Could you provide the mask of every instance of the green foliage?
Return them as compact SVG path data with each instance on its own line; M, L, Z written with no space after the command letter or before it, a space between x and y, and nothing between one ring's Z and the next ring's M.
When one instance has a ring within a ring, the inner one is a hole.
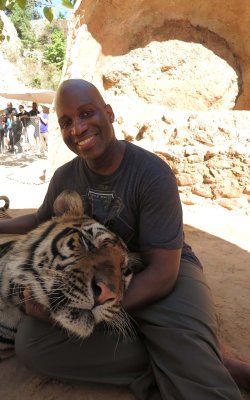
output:
M34 16L34 5L30 2L26 3L24 8L20 8L19 4L15 3L9 13L10 18L16 29L18 35L22 42L23 47L31 50L37 48L37 40L35 35L32 29L31 22Z
M75 1L72 2L71 0L62 0L62 5L67 8L72 9L74 8Z
M45 18L50 22L52 22L54 18L53 0L0 0L0 10L5 12L9 15L13 10L17 11L18 9L24 13L28 13L27 18L29 18L30 14L30 7L32 11L32 19L36 19L40 18L39 12L37 11L38 7L44 6L42 11ZM69 9L73 9L76 2L76 0L61 0L62 7ZM6 39L3 33L3 22L0 16L0 42ZM61 19L64 15L60 12L61 16L60 17ZM24 35L28 36L25 33Z
M58 18L57 16L58 20L62 20L61 19L65 20L66 19L65 14L61 11L59 11L58 16Z
M36 88L41 88L42 86L41 78L39 76L35 75L31 77L31 87Z
M61 70L64 62L66 47L66 40L63 32L57 28L55 28L52 34L50 39L50 43L44 46L43 61L44 64L53 64L60 70Z
M45 89L56 90L60 81L61 75L61 71L59 71L55 65L52 64L44 66L39 72L39 76L37 73L31 73L29 79L29 83L32 87L40 89L40 88Z
M60 81L62 68L64 61L66 49L66 24L59 20L54 19L52 4L49 0L0 0L0 9L3 8L11 20L15 27L22 44L18 54L12 51L11 47L5 46L5 55L10 61L14 62L18 60L20 75L24 84L35 88L56 89ZM42 9L45 16L51 23L39 24L38 26L44 26L43 34L38 38L32 28L33 24L32 21L39 18L38 7L43 7L45 2L49 6ZM6 39L2 33L4 26L0 17L0 41ZM60 12L60 18L65 19L64 15ZM67 0L73 4L74 0ZM6 2L8 2L8 8L6 8Z
M44 15L49 22L52 22L54 18L54 13L52 7L44 7L43 10Z
M24 9L26 7L27 1L28 0L17 0L17 2L20 8Z

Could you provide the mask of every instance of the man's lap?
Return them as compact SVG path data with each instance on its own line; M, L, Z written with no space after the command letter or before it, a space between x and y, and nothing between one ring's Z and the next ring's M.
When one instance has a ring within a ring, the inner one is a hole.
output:
M98 326L92 335L83 341L68 335L62 330L29 317L25 318L19 329L16 341L16 353L27 366L41 373L73 382L94 382L130 385L138 398L145 398L140 394L148 391L153 384L152 371L163 398L181 398L186 393L184 398L192 398L201 396L205 399L210 399L204 395L214 384L214 399L222 399L227 391L235 391L235 395L227 398L238 399L237 391L220 361L218 341L216 334L216 318L210 291L206 283L201 268L189 262L182 260L179 276L174 291L167 297L133 312L132 316L138 329L142 333L143 337L139 335L134 341L124 341L115 333L109 334L105 332L102 325ZM222 388L222 394L217 394L220 384Z

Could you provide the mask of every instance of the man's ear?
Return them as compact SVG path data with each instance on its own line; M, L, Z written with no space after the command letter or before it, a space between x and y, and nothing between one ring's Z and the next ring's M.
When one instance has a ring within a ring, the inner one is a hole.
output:
M115 118L115 117L112 107L108 104L106 104L105 107L105 109L109 118L109 120L112 124L114 122Z

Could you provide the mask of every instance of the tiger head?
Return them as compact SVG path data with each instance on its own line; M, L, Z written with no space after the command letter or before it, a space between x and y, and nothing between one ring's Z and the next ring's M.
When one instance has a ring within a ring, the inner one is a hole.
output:
M11 271L16 271L12 277L16 284L29 288L33 298L49 309L52 317L55 321L70 332L82 337L88 337L98 323L104 322L115 329L122 331L129 331L129 320L121 306L122 298L132 276L127 247L121 239L102 225L84 214L81 197L75 192L65 191L57 198L54 205L54 210L56 215L53 219L42 224L37 228L29 233L24 239L15 243L15 253L12 259L12 264L17 264Z

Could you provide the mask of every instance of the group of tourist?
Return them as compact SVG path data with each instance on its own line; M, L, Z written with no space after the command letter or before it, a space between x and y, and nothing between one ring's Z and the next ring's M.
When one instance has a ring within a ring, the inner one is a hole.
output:
M32 103L32 109L28 112L23 105L19 105L19 113L10 101L7 106L2 115L0 115L0 154L7 153L21 153L25 151L29 151L35 153L46 153L48 148L48 114L44 111L43 106L39 105L35 102Z

